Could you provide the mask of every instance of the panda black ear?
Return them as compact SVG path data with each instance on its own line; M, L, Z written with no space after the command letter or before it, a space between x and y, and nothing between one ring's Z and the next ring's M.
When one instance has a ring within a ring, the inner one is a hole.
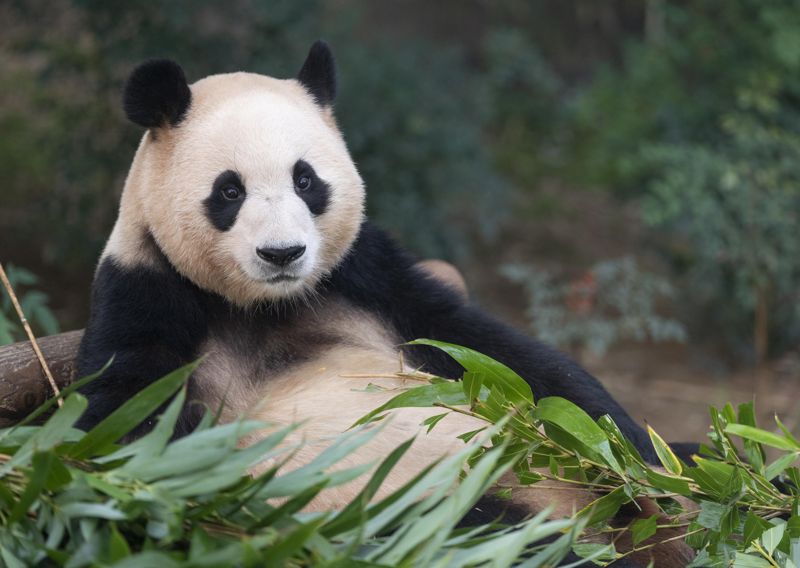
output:
M176 126L183 118L191 103L191 92L181 67L173 61L165 59L153 59L140 64L132 73L125 84L123 96L123 106L128 119L137 124L149 128L155 128L169 125Z
M332 106L336 95L337 85L335 64L334 57L330 48L326 42L319 40L312 45L305 61L297 76L298 81L309 91L319 105L325 107Z

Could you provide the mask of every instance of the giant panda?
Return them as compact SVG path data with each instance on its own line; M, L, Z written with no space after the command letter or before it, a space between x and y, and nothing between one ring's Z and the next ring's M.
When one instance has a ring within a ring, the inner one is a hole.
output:
M244 72L213 75L189 85L180 66L169 60L148 60L133 71L124 88L124 111L131 122L146 128L125 181L118 218L98 264L92 288L91 315L79 350L78 369L82 375L96 371L114 356L101 378L81 388L90 404L77 426L88 430L149 383L180 366L206 356L189 381L187 402L178 423L176 435L185 435L197 425L205 407L222 407L225 421L247 413L274 424L305 423L297 435L312 441L339 433L408 384L394 375L401 364L451 379L459 379L464 370L444 353L426 346L401 347L407 341L422 337L463 345L505 363L529 382L536 397L563 396L596 418L608 413L648 462L657 460L647 435L592 376L566 356L495 319L416 264L416 260L383 231L364 218L365 188L332 113L337 83L333 55L325 42L314 43L296 78L280 79ZM456 435L475 428L467 416L451 415L425 436L420 434L383 489L389 492L437 457L463 446ZM351 460L380 458L417 432L430 409L399 409L374 441ZM529 513L555 499L565 514L587 497L543 490L525 493L518 501ZM327 491L311 507L338 507L355 493ZM688 552L679 546L663 552L662 566L684 565ZM295 464L310 459L319 447L309 443L293 457ZM379 393L366 392L365 372L387 388ZM153 426L153 417L136 428L135 437Z

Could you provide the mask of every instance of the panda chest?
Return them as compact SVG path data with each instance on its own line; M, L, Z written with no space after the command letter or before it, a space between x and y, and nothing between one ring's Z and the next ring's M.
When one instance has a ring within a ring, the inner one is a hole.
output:
M296 317L273 325L256 318L231 319L211 326L206 340L200 347L198 355L206 357L194 377L192 395L213 409L221 408L225 422L247 414L272 422L293 422L326 417L328 422L332 414L354 419L380 405L387 396L375 396L380 392L397 394L397 390L411 385L398 374L404 370L397 346L402 343L393 331L372 315L343 304L332 304L311 310Z

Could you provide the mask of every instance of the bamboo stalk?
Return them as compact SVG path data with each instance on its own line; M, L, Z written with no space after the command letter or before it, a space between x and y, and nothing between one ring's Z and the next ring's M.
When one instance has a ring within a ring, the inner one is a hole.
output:
M57 402L60 407L64 403L60 398L60 391L48 366L20 304L3 267L0 262L0 279L7 291L24 329L31 343L33 349L56 397L59 397Z

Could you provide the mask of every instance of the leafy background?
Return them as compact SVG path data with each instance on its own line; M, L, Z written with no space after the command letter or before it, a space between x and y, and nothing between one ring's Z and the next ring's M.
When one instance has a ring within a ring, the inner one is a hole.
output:
M793 427L800 412L794 402L800 370L800 238L800 11L792 0L591 1L455 0L379 3L355 0L199 1L109 3L95 0L0 1L0 259L24 269L18 283L39 332L81 327L87 318L89 284L96 259L113 222L126 170L141 132L124 120L119 103L120 86L135 63L155 55L180 60L189 77L242 69L282 76L293 75L314 38L325 37L334 47L340 66L341 93L336 112L369 188L369 213L419 255L453 260L466 275L473 298L506 319L560 345L582 359L639 418L646 418L671 439L699 439L707 428L706 402L748 401L757 390L763 414L778 410ZM6 339L21 337L4 300L0 324Z

